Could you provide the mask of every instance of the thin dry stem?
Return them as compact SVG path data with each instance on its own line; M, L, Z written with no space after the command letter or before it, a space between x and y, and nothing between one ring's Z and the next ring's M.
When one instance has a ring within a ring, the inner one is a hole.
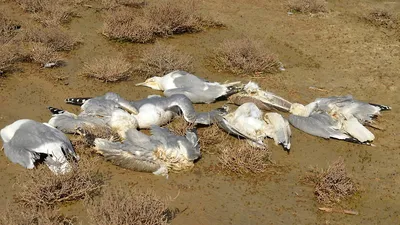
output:
M161 199L151 192L140 192L133 189L123 189L120 187L116 188L110 188L105 191L99 201L89 201L87 204L87 210L92 224L100 225L117 224L141 224L145 225L162 224L167 224L168 220L171 219L172 212L168 208L167 201Z
M141 59L141 64L137 67L136 71L141 75L147 78L155 75L160 76L164 75L174 70L182 70L190 72L193 68L192 62L193 58L189 55L181 52L175 49L175 47L157 43L149 49L145 51L143 51L143 55Z
M127 79L131 74L131 64L121 55L117 55L119 56L109 57L108 56L104 57L96 58L89 63L85 63L84 68L83 74L86 76L91 77L107 82L114 82Z
M0 13L0 44L4 44L9 42L13 37L15 37L20 26L17 22L10 19L9 18L9 17L1 12Z
M249 39L239 39L235 40L228 40L221 43L219 47L214 51L214 55L212 58L212 63L214 67L220 70L224 70L229 71L236 74L253 73L271 73L279 71L281 65L276 56L268 52L259 41L253 41Z

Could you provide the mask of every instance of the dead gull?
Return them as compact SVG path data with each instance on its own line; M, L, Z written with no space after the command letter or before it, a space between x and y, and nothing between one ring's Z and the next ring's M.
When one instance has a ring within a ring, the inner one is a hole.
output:
M264 91L259 87L257 83L251 81L243 87L243 90L233 95L228 98L229 103L233 103L237 105L240 105L247 102L252 102L256 104L260 109L269 111L275 109L285 112L289 111L292 103L270 92Z
M3 128L0 132L5 154L13 163L17 163L26 168L33 169L38 161L43 160L52 172L56 174L63 174L70 171L71 167L68 161L70 157L76 160L79 160L68 138L60 131L45 123L41 123L27 119L21 119Z
M212 103L217 99L221 97L228 96L238 91L238 88L234 86L241 82L234 82L225 84L221 84L217 82L210 82L191 74L184 71L176 70L165 75L161 77L155 76L146 80L145 82L136 84L138 86L144 86L149 87L156 90L160 90L164 91L164 95L168 97L177 94L182 94L186 96L194 103Z
M95 147L106 159L119 166L137 171L146 172L151 172L157 175L161 175L168 176L168 171L176 171L176 172L189 169L193 167L193 161L197 159L201 156L199 144L196 130L188 130L185 136L178 136L172 133L167 129L152 125L151 130L152 135L148 136L134 129L129 130L126 135L127 139L123 142L114 142L104 139L95 138Z
M287 120L277 113L266 113L263 118L263 114L254 103L248 102L238 107L235 111L223 116L217 116L217 123L222 129L231 134L240 137L248 139L250 145L260 148L266 148L264 141L265 137L273 138L276 144L282 144L285 149L289 150L291 146L290 141L291 132L289 124Z
M388 106L368 103L356 100L351 96L344 96L323 98L319 98L305 106L297 103L293 104L290 110L292 114L289 118L290 123L297 128L313 135L328 138L333 138L362 143L371 143L376 137L366 128L362 125L368 125L373 126L373 118L379 115L381 110L388 110L392 109Z

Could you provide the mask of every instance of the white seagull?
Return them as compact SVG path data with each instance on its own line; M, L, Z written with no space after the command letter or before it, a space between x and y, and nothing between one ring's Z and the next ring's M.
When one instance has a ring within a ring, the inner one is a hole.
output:
M291 132L289 124L287 120L277 113L266 113L263 118L263 114L254 103L249 102L243 104L237 108L237 110L224 116L217 116L217 124L224 130L230 134L240 137L246 138L252 146L260 148L265 148L266 146L263 141L266 137L273 138L276 144L282 144L286 150L290 150L291 145L290 140Z
M1 129L0 133L3 144L5 154L13 163L17 163L26 168L33 169L39 161L43 160L52 172L56 174L63 174L68 172L72 169L67 159L72 158L79 161L79 158L75 152L68 138L60 131L46 123L41 123L27 119L21 119Z
M374 140L375 136L366 128L362 125L368 125L373 126L373 119L379 115L381 110L391 110L389 106L367 103L353 99L352 96L345 96L337 97L333 97L323 98L319 98L305 106L297 103L293 104L290 110L292 114L289 118L290 123L297 128L307 133L324 138L333 138L358 143L363 143L368 144Z
M193 162L201 156L198 138L196 130L188 130L185 136L178 136L172 133L167 129L152 125L151 130L152 135L148 136L134 129L129 130L126 135L126 140L123 142L114 142L104 139L95 138L95 147L106 159L119 166L141 172L151 172L157 175L168 176L169 171L179 172L180 171L189 169L193 167Z
M221 84L217 82L210 82L191 74L184 71L176 70L165 75L161 77L155 76L146 80L145 82L136 84L136 86L144 86L149 87L153 89L163 91L165 96L171 96L175 94L182 94L189 98L193 103L211 103L215 101L221 97L226 97L232 94L237 92L239 89L234 85L240 84L240 82L234 82L225 84Z

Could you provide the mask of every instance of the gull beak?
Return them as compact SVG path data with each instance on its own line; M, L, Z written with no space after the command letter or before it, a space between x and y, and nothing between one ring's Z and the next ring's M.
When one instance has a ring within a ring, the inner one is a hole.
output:
M143 83L138 83L134 85L136 86L145 86L146 84L146 82L141 82Z
M128 103L130 102L119 102L119 104L121 107L123 109L132 114L136 115L138 114L138 110L130 104Z
M4 146L2 146L1 151L5 150L4 149Z

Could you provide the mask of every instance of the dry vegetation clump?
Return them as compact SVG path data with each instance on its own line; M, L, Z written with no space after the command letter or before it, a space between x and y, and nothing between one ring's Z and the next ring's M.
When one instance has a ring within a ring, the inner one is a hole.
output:
M351 196L356 193L357 189L355 184L350 177L348 177L346 172L344 160L340 158L328 166L328 169L320 171L314 169L311 174L306 176L303 180L310 183L314 184L315 188L314 192L317 198L318 202L325 204L329 204L338 203L343 200Z
M228 40L221 43L219 47L214 51L214 55L212 58L212 63L214 67L220 70L225 70L230 71L236 74L255 73L271 73L279 71L281 64L275 56L267 51L260 42L247 39L238 39L236 40Z
M35 42L42 43L49 47L53 48L56 51L69 51L73 49L81 42L80 36L74 35L67 31L63 28L58 26L53 27L34 27L30 29L26 30L22 38L22 41L29 42Z
M62 0L17 0L17 2L23 10L27 12L32 13L34 19L46 26L52 26L67 23L71 20L72 17L76 15L74 7L80 1Z
M20 190L15 197L16 201L25 207L50 207L60 203L82 199L88 196L92 196L99 193L100 190L104 184L105 176L100 172L96 168L93 160L80 158L79 164L74 165L72 171L64 175L55 175L47 168L43 166L33 170L29 170L17 180L16 185Z
M210 126L202 129L198 130L199 141L201 149L202 152L211 153L215 153L219 151L220 144L226 140L227 140L228 134L222 132L218 126L218 125L214 124Z
M190 33L201 31L208 27L219 27L223 26L222 24L213 20L200 15L198 6L194 2L193 0L177 1L173 0L163 0L159 1L156 1L141 10L134 11L125 9L110 13L105 19L102 33L109 38L114 39L142 43L153 42L156 37L163 37L175 34Z
M159 36L166 36L174 34L190 33L202 31L207 27L219 27L223 25L210 19L203 17L199 12L199 8L195 1L191 0L180 1L170 0L163 0L149 6L145 12L145 15L152 23L156 29L154 32Z
M144 0L102 0L102 4L105 9L114 9L122 6L136 8L140 8L146 5L148 3Z
M63 215L58 211L52 208L25 208L18 204L12 207L8 207L0 216L0 224L9 225L72 225L76 221L75 218L70 218Z
M264 173L271 164L270 157L272 152L265 150L259 149L252 147L247 143L242 140L236 140L229 143L222 148L219 157L220 166L224 170L238 175Z
M328 11L327 6L327 2L324 0L289 0L288 5L289 11L295 13L311 13L313 14L326 12Z
M382 9L377 8L370 10L365 16L364 14L364 19L368 22L376 26L379 26L387 28L396 28L399 22L396 16L389 12L389 11Z
M17 22L10 19L4 14L0 12L0 43L3 44L8 43L12 38L16 36L17 32L16 32L20 27L20 26Z
M100 80L107 82L114 82L127 79L131 74L131 64L121 55L117 55L119 56L111 57L108 56L104 57L96 58L89 63L85 63L84 67L83 74L88 77L93 77Z
M192 71L193 67L192 63L193 59L190 55L183 53L175 49L175 47L161 44L157 43L149 49L145 51L143 51L143 55L141 59L141 64L135 69L138 73L146 78L150 77L155 75L160 76L164 75L172 71L177 70Z
M87 211L92 224L100 225L117 224L142 224L146 225L161 224L167 224L170 219L172 219L173 213L169 208L168 210L167 201L161 199L151 192L140 192L136 190L128 189L124 189L120 188L110 188L105 191L99 201L90 200L87 204Z
M7 72L11 70L12 66L13 63L21 59L22 58L21 49L18 45L10 44L0 44L0 52L1 50L0 59L0 76Z
M154 27L152 23L145 18L142 14L133 12L128 10L120 10L115 12L110 13L106 16L102 31L102 34L111 39L141 43L153 42L155 40Z
M45 67L51 67L59 65L63 60L59 53L55 51L52 47L46 46L45 44L41 43L30 43L29 52L29 59L34 62L38 63Z
M173 121L169 122L165 127L177 135L184 136L186 135L187 130L194 128L194 124L191 124L186 121L183 117L176 117Z

